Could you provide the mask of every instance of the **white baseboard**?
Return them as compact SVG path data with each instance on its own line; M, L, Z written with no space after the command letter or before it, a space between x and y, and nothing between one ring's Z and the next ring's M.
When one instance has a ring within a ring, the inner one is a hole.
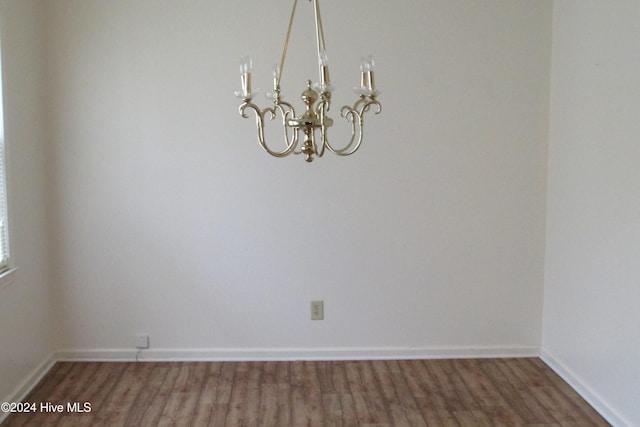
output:
M10 395L5 397L1 402L21 402L28 394L50 370L57 360L54 353L52 353L39 365L30 373L27 377ZM9 416L9 413L1 412L0 410L0 425L4 420L5 418Z
M480 358L533 357L539 357L539 347L499 347L462 347L440 348L397 348L393 347L373 348L337 348L315 349L279 348L247 349L150 349L143 350L129 349L93 349L63 350L56 352L56 359L62 361L226 361L323 360L358 360L391 359Z
M540 358L565 381L579 394L598 412L604 417L606 421L616 427L630 427L631 425L615 412L611 408L604 400L601 396L596 393L587 385L585 381L547 350L542 348L540 352Z

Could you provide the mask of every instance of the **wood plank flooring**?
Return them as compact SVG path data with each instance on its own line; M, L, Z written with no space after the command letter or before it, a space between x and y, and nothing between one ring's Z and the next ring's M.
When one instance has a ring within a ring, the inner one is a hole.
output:
M509 359L330 361L256 362L58 362L24 401L37 404L37 414L11 414L1 426L313 426L605 426L610 425L557 375L538 358ZM47 413L39 405L48 403L64 405L63 412ZM90 405L90 412L74 413L67 405L77 403L81 409L86 401Z

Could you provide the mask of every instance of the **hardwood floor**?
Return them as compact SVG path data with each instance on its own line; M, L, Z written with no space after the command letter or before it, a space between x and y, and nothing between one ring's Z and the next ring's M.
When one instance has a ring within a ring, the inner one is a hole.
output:
M347 361L241 362L103 362L58 362L24 401L36 404L37 413L12 415L1 425L8 426L304 426L608 426L605 420L538 358L519 358L513 359ZM70 410L84 407L85 402L90 404L90 411L79 413ZM62 405L63 412L45 412L45 408L56 409L56 404Z

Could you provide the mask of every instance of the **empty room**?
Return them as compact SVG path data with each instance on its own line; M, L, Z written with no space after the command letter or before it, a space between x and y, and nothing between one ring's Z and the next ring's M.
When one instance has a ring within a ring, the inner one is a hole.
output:
M640 42L640 0L281 0L0 0L1 97L0 213L0 424L10 426L270 425L553 426L640 426Z

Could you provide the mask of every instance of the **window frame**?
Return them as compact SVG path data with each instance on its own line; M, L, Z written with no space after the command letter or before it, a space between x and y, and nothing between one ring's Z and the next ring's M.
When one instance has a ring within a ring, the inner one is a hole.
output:
M4 121L4 79L2 55L2 41L0 37L0 288L1 288L11 283L13 274L17 270L12 263L10 246L9 223L7 165L7 148Z

